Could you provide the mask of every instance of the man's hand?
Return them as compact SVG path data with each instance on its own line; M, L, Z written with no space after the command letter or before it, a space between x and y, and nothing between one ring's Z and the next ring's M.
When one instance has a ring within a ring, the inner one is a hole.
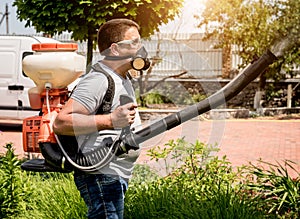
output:
M137 108L137 105L134 103L130 103L123 105L116 108L111 114L111 116L112 124L114 128L122 128L130 125L134 123L135 115L136 113L135 108Z

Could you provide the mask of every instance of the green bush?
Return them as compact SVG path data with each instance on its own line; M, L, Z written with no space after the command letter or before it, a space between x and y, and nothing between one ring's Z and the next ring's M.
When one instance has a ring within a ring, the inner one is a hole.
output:
M34 173L22 171L20 167L21 161L16 158L11 142L4 146L7 151L4 155L0 157L0 218L28 218L32 219L37 218L41 219L56 218L64 219L77 218L86 218L86 207L77 190L73 181L73 177L71 174L53 173Z
M3 147L7 150L4 155L0 157L0 218L9 218L15 215L21 214L27 210L24 204L30 197L32 191L30 187L29 182L25 175L20 168L20 162L16 156L15 156L12 143L8 143Z
M149 93L145 95L144 99L146 102L146 104L159 104L171 102L168 100L163 96L157 92L151 92L153 93Z
M206 97L207 99L207 96L203 94L194 94L192 97L193 101L195 102L199 102L205 99Z
M239 181L243 172L243 168L235 172L226 160L226 157L220 160L216 157L210 157L211 152L215 151L214 147L208 147L202 143L188 144L182 139L178 139L176 142L172 140L166 144L163 148L157 147L149 150L149 155L157 161L161 159L165 160L168 175L167 176L143 185L131 185L126 196L126 205L125 218L262 218L262 211L257 210L256 207L259 203L251 201L248 195L244 193L245 188L244 184ZM167 163L169 159L176 160L177 166L170 166Z
M74 183L72 174L54 173L28 173L28 177L30 180L34 189L32 196L30 200L27 204L28 210L19 218L42 219L53 218L68 219L73 218L75 219L86 218L87 209L84 202L81 198L79 193Z
M149 156L156 161L164 160L167 175L163 177L159 175L147 165L136 165L133 176L126 194L125 205L125 218L220 218L224 219L231 218L299 218L300 195L299 191L300 187L299 177L293 179L288 174L287 168L292 169L299 175L291 161L286 161L284 165L276 165L264 162L270 168L262 168L258 166L251 165L233 168L225 157L220 158L210 155L217 149L197 141L195 144L189 144L182 139L170 141L162 147L156 147L148 151ZM45 219L52 218L69 219L86 218L86 207L75 186L72 174L52 173L39 173L25 172L20 169L20 162L14 154L11 143L4 147L8 150L0 159L0 218Z
M283 218L300 218L300 174L294 167L295 163L291 161L286 160L283 165L277 163L277 165L261 161L259 161L263 164L267 164L268 168L264 168L260 167L261 165L256 166L252 165L251 172L256 177L256 181L252 183L249 183L249 188L257 198L264 200L262 208L265 209L268 214L279 215ZM288 168L295 171L298 177L294 179L289 176L288 172Z

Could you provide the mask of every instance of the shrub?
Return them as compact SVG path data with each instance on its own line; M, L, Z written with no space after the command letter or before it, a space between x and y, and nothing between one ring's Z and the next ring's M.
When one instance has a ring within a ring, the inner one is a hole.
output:
M145 95L144 99L146 102L146 104L156 104L169 103L170 101L166 99L167 98L157 92L151 92L153 93L149 93Z
M233 168L224 155L221 159L211 155L215 148L197 141L195 144L189 144L182 139L169 141L164 147L155 147L147 152L155 161L164 160L167 175L163 177L154 172L148 165L136 165L133 176L126 194L125 209L125 218L231 218L299 218L300 194L300 177L293 179L288 175L288 168L293 169L299 174L293 166L295 162L285 161L284 165L276 165L261 161L269 165L269 169L252 165ZM0 218L39 218L43 219L54 218L66 219L73 218L86 218L86 207L75 186L72 174L52 173L36 173L20 171L20 162L14 154L11 143L5 146L7 153L0 158Z
M252 165L251 173L256 176L256 180L254 183L250 183L249 186L250 190L255 194L257 198L264 200L262 208L266 210L266 213L275 215L279 215L284 218L300 218L300 174L294 167L295 163L291 161L286 160L283 165L277 163L277 165L261 161L259 161L263 164L267 164L269 168L263 168L258 165L256 166ZM298 177L294 179L291 178L288 173L288 168L295 171L297 173Z
M21 161L16 157L11 143L9 143L4 146L7 150L5 154L0 157L0 218L28 218L32 219L37 218L41 219L56 218L64 219L75 218L86 218L86 207L76 188L71 174L53 173L38 173L22 171L20 167Z
M86 218L87 209L84 202L81 198L79 193L74 183L72 174L54 173L28 173L28 176L31 180L34 191L30 200L27 204L28 210L21 218L40 219L56 218L65 219L74 218L78 219L82 218Z
M243 167L236 172L234 171L224 156L221 160L216 157L209 156L215 149L199 142L193 144L189 144L182 139L178 139L177 141L171 140L163 148L157 147L149 150L149 155L157 161L161 159L165 160L168 175L157 180L141 185L131 185L126 196L126 204L125 218L252 218L262 218L262 211L256 210L257 203L250 199L248 195L244 193L245 185L239 181L240 178L243 173ZM170 159L176 162L177 166L167 164Z
M20 168L20 162L16 156L15 156L13 147L12 143L8 143L4 146L7 151L4 155L0 157L0 218L12 217L13 215L17 215L23 213L26 209L23 204L28 200L30 196L32 191L29 185L29 183L25 175Z

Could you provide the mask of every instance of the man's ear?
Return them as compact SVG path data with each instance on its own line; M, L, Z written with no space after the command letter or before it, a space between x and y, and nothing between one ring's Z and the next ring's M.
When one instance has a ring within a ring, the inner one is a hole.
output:
M117 44L113 43L114 44L111 44L110 48L111 54L116 55L114 56L119 56L119 46Z

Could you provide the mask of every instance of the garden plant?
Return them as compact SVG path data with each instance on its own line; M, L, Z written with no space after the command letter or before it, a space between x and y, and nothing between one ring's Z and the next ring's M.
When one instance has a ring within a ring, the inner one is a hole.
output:
M187 143L184 139L170 140L165 146L156 146L148 151L148 155L157 162L162 161L165 169L163 176L149 166L145 165L136 165L133 177L126 195L125 208L125 218L252 218L299 218L300 198L299 186L300 178L291 178L288 173L287 168L293 169L299 174L294 167L295 163L286 160L284 164L273 164L260 161L265 167L267 164L269 168L251 164L234 168L225 156L221 158L214 155L215 147L197 141L193 144ZM20 167L23 160L19 160L15 154L11 143L5 144L6 153L1 155L0 160L0 218L61 218L86 218L86 208L84 203L75 187L72 174L54 173L36 173L22 171Z

